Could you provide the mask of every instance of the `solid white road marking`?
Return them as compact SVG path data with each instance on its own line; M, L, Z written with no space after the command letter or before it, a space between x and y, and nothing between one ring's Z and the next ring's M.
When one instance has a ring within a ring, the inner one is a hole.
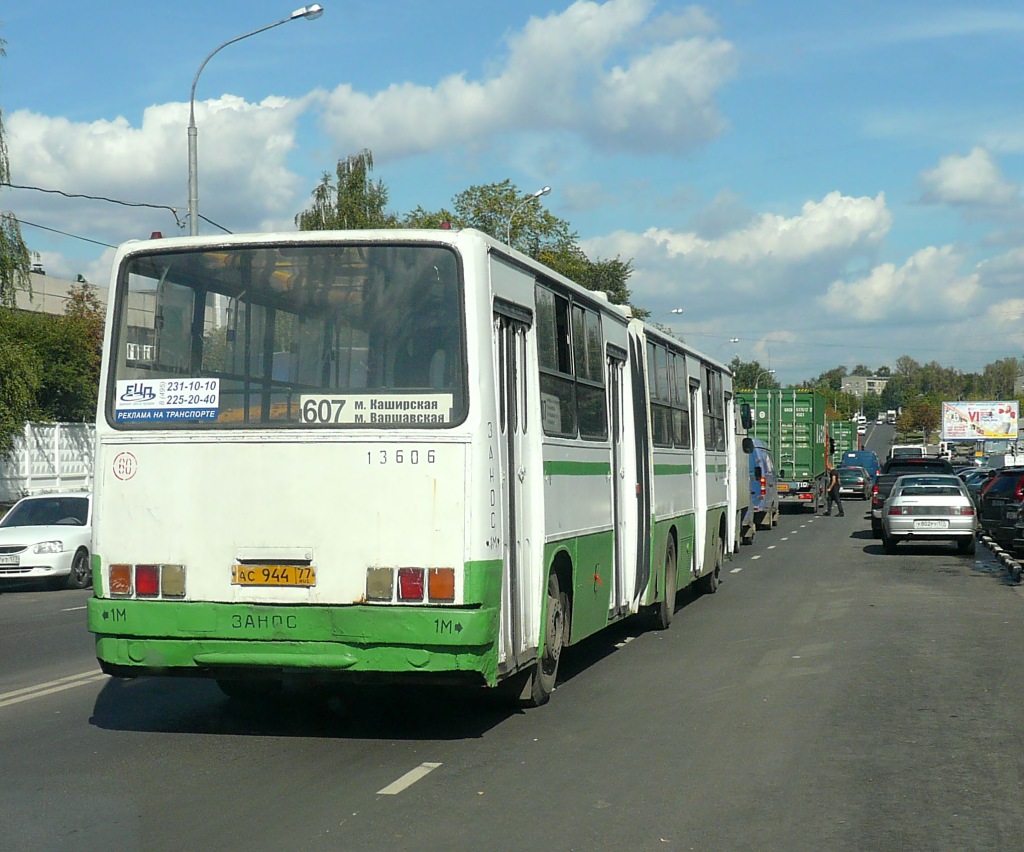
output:
M78 611L87 609L87 606L81 606L67 608L64 608L59 611L63 612L67 612Z
M440 762L424 762L395 781L377 792L378 795L395 795L401 792L424 777L432 771L442 765Z
M105 679L108 676L98 671L89 671L29 687L0 694L0 708L5 707L79 686Z

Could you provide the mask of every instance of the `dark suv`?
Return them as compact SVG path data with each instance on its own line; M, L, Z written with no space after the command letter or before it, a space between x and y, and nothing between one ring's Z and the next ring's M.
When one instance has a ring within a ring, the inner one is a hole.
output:
M1024 502L1024 465L999 469L979 496L979 521L983 529L998 543L1004 546L1010 546L1014 536L1014 527Z

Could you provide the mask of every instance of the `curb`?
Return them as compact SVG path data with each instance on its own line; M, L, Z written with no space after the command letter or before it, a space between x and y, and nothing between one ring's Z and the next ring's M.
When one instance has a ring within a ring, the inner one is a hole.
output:
M999 561L1007 570L1013 583L1020 583L1022 575L1022 566L1020 561L1012 554L1008 552L1000 545L995 542L989 534L983 531L979 531L978 536L982 542L996 557Z

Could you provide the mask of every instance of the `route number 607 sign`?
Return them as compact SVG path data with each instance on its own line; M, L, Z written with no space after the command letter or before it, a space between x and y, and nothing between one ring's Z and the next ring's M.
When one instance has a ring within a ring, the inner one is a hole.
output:
M300 418L303 423L313 425L357 424L361 425L446 424L450 422L453 399L451 394L403 394L392 394L304 395L300 397Z

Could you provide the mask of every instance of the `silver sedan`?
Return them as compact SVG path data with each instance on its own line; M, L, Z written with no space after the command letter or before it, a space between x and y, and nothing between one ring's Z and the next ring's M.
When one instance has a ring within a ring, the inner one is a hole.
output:
M882 508L882 541L886 553L894 553L899 541L929 541L942 540L954 542L961 553L970 555L974 553L977 522L974 504L963 482L956 475L931 475L917 474L898 477Z

